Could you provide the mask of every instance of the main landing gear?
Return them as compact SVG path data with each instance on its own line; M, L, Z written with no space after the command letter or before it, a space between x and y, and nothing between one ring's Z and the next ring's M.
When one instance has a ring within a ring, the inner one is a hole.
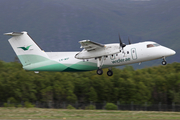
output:
M166 65L167 63L165 59L165 57L163 57L162 65Z
M103 73L102 66L104 62L105 57L100 57L95 59L97 59L97 66L98 68L96 73L99 75L102 75ZM113 74L112 69L111 71L111 67L107 72L108 77L109 76L112 76Z
M101 68L103 64L104 60L104 57L98 57L100 58L96 58L97 62L97 66L98 68L97 73L98 75L102 75L103 74L103 70Z
M97 73L98 75L102 75L103 74L103 70L100 68L98 68ZM113 72L110 68L107 72L108 77L109 76L112 76L113 74Z
M102 75L103 74L103 70L100 68L98 68L97 73L98 75Z
M107 72L107 74L108 76L112 76L113 75L113 71L109 69Z

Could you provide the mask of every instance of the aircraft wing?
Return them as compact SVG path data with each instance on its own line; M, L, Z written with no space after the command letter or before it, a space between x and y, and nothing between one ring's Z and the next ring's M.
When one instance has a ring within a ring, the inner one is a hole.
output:
M82 45L81 46L80 48L84 48L85 50L90 51L94 50L105 47L103 44L98 44L100 43L93 42L89 40L83 40L78 42Z

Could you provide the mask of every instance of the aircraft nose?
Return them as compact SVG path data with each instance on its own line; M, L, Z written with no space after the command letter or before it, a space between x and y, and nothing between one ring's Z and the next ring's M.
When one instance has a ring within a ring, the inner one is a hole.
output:
M170 49L169 54L172 55L176 54L176 52L174 50Z
M167 48L165 57L166 56L171 56L177 53L173 50L168 48Z

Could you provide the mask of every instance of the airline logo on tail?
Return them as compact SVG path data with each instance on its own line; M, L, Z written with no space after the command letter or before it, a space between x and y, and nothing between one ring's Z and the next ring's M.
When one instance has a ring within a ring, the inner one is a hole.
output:
M24 51L29 50L29 48L33 45L30 45L26 47L17 47L23 49Z

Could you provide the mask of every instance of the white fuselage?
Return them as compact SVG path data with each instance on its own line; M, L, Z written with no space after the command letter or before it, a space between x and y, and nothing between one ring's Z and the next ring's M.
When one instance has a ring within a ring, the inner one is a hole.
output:
M19 33L15 32L6 33L4 34L12 37L8 40L16 54L22 64L24 69L34 71L82 71L97 70L97 74L100 75L103 73L102 68L108 68L109 70L107 73L108 76L112 76L113 74L111 67L124 65L136 63L153 60L156 59L163 58L162 64L164 65L166 64L165 57L167 57L175 54L175 51L172 50L166 47L160 45L154 42L144 42L133 44L127 45L123 44L119 36L120 43L108 44L101 44L88 40L83 40L78 42L81 44L81 48L85 48L80 52L45 52L39 48L37 44L32 40L28 33L24 31Z
M104 57L103 59L104 59L103 63L102 68L106 68L115 66L119 66L124 65L136 63L158 59L169 56L176 54L174 53L176 52L168 48L157 44L158 43L152 42L142 42L140 43L139 43L128 45L122 50L119 51L119 44L106 44L105 46L109 47L110 46L115 48L118 49L117 53L115 54L108 54L110 55ZM54 71L80 71L95 70L98 68L97 65L97 60L92 56L92 58L87 59L85 55L84 59L78 59L74 57L80 52L46 52L50 59L68 67L73 69L66 69L62 68L62 70L60 67L55 69L50 68L50 66L48 70L48 66L46 69L38 69L41 65L31 70L41 71L45 71L47 70ZM90 56L91 54L97 56L97 54L102 54L101 52L97 53L98 52L88 51L90 52L83 50L85 51L82 51L84 54ZM28 69L28 66L23 68L30 70L32 69ZM153 46L149 46L148 48L148 45L155 45ZM107 50L106 53L108 52Z

